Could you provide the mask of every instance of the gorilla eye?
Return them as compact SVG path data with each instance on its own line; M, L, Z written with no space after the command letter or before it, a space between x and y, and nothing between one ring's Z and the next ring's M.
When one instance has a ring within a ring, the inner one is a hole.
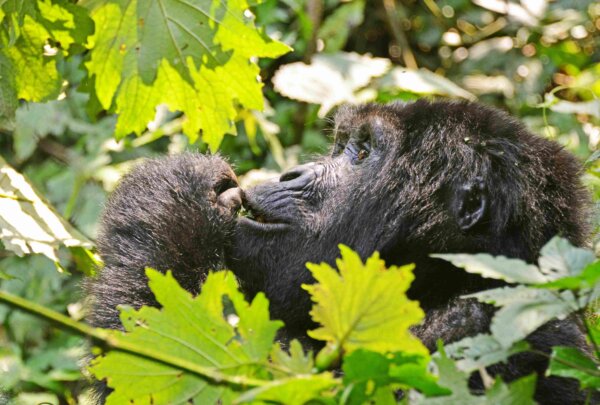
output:
M367 156L368 157L369 152L365 149L361 149L357 155L357 160L360 161L364 160Z

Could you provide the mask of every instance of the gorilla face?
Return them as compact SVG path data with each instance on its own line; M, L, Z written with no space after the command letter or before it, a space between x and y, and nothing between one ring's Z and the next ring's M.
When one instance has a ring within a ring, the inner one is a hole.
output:
M557 233L576 239L583 234L581 218L564 216L583 214L570 207L581 206L586 194L578 187L577 162L557 145L528 133L520 124L499 111L470 103L420 101L412 104L367 105L341 108L335 118L335 142L330 156L295 168L283 174L278 181L260 185L246 192L245 207L249 215L238 219L233 246L228 255L228 265L238 276L249 295L264 290L272 303L272 316L285 321L290 330L296 325L305 329L309 321L310 300L299 285L312 281L306 262L334 262L339 252L337 245L343 243L358 251L363 258L378 250L389 265L417 262L417 273L410 295L432 305L449 300L449 294L480 288L479 279L428 258L433 252L487 252L532 260L544 242ZM573 177L568 181L556 180L558 172ZM453 276L438 277L444 271L454 271Z

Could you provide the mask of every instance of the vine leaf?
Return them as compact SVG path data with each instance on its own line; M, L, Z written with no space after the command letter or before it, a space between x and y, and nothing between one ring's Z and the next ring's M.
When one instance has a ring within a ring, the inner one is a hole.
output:
M392 267L386 269L384 261L380 259L377 251L363 264L358 254L346 246L340 245L342 258L337 260L338 272L326 263L307 265L318 284L302 286L311 294L314 303L311 314L313 320L321 324L320 328L308 332L312 338L327 341L326 349L334 353L342 349L349 353L360 348L382 353L401 351L405 353L428 354L427 350L420 341L410 333L409 328L423 320L424 314L417 302L407 299L406 292L414 276L412 272L414 266Z
M121 313L121 319L127 333L120 335L119 339L132 345L150 347L157 352L233 376L257 377L261 374L277 330L282 326L282 322L269 320L268 302L263 294L258 294L249 305L239 290L233 274L227 271L209 274L198 297L194 298L180 287L170 272L164 274L151 269L146 269L150 287L162 309L143 307L137 311L126 306ZM120 404L140 401L158 404L192 402L206 404L232 399L233 394L231 386L214 384L199 376L162 363L121 351L114 350L92 362L90 369L97 378L107 380L108 386L115 390L107 397L107 404Z
M187 116L182 129L193 143L202 128L204 140L213 150L217 149L225 133L234 131L233 120L236 115L235 102L248 109L262 109L263 103L258 66L250 60L254 57L275 57L290 51L286 45L272 40L256 29L248 13L249 3L245 0L224 2L216 0L112 0L92 9L91 14L97 29L87 45L92 53L86 64L90 76L94 76L96 94L103 108L108 109L115 105L119 115L115 134L118 139L132 132L140 133L153 118L156 105L165 104L173 111L181 111Z

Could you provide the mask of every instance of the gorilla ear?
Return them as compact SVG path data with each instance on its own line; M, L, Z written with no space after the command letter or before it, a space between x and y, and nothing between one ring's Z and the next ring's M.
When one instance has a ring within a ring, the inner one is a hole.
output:
M477 177L469 181L458 185L454 193L454 200L452 203L453 212L455 216L457 223L462 230L469 230L481 221L487 212L488 206L488 196L484 181L482 177Z

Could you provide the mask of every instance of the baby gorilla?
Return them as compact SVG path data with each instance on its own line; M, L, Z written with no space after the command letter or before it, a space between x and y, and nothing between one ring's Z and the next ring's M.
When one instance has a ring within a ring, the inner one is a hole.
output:
M125 177L105 208L98 244L106 268L87 286L93 302L89 321L96 326L120 328L116 305L156 305L146 283L145 266L172 271L183 287L196 294L208 270L233 269L249 297L262 290L270 298L272 315L287 324L281 339L298 338L313 346L305 331L314 326L309 318L310 298L299 285L313 281L304 263L324 261L333 264L338 254L338 243L349 245L364 258L379 250L389 266L416 262L416 278L408 294L426 310L426 321L414 331L432 351L439 337L447 343L488 331L494 308L471 300L457 299L461 295L499 286L499 282L472 275L430 257L430 253L461 252L467 253L484 252L535 261L542 245L558 233L580 246L587 237L588 197L579 180L580 164L557 144L531 134L521 124L500 111L472 103L422 100L414 103L374 104L339 109L335 121L335 142L331 155L284 173L278 181L269 182L246 191L243 204L250 215L242 218L235 215L243 196L229 167L221 158L189 154L149 161ZM532 372L539 373L536 398L540 403L556 404L584 402L575 380L542 376L548 362L544 356L527 354L512 357L510 363L489 368L490 374L500 374L509 381ZM575 321L567 320L552 322L528 338L532 346L547 353L552 345L569 345L585 348L585 341ZM473 389L481 388L482 381L472 378Z

